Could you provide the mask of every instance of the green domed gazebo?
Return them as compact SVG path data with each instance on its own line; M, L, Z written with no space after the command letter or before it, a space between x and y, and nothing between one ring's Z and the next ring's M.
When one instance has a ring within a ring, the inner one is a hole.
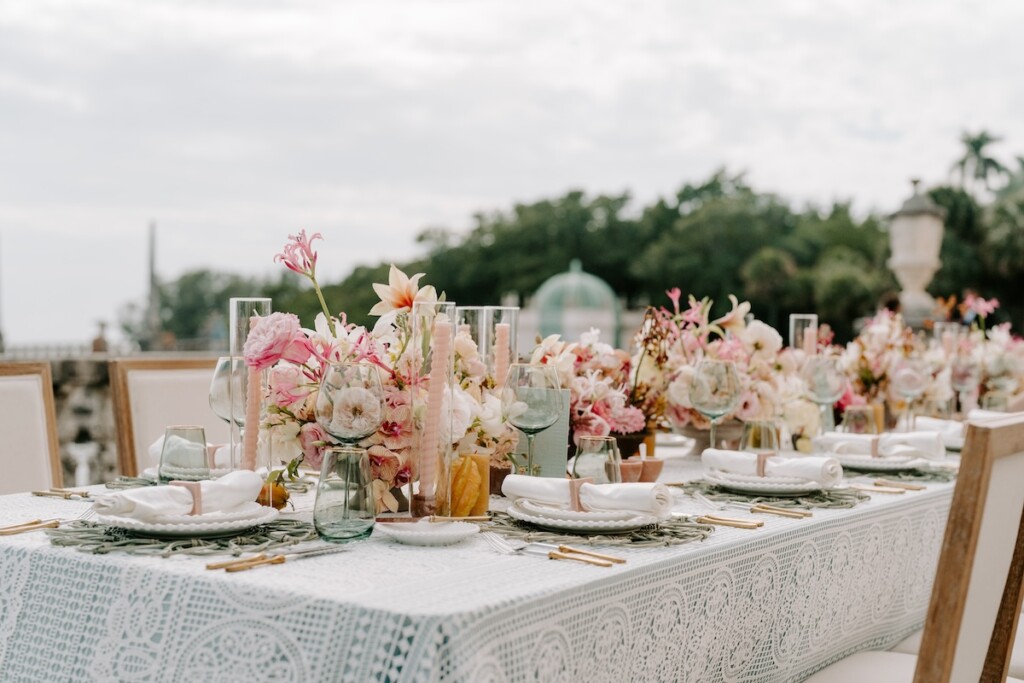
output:
M598 277L583 271L581 261L574 259L570 265L569 271L552 276L536 290L531 305L539 313L539 330L542 337L560 333L565 340L577 341L580 334L596 327L602 332L602 340L618 347L621 333L621 313L619 301L611 287Z

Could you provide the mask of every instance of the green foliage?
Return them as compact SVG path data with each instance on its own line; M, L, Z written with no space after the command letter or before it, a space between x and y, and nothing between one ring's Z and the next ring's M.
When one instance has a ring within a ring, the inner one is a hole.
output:
M886 264L890 249L884 219L878 215L856 216L847 202L796 209L775 195L755 191L742 176L719 169L702 182L684 184L673 196L659 198L646 206L632 209L629 194L590 196L580 190L473 216L473 228L461 235L437 226L423 231L417 238L424 255L413 262L396 264L409 274L426 273L423 284L432 284L449 299L468 306L495 303L514 297L522 306L546 279L567 269L571 259L579 258L585 270L607 281L629 307L666 303L665 290L678 286L685 293L716 300L716 316L727 311L729 293L749 299L754 315L783 330L790 313L815 311L836 330L838 342L851 338L855 319L873 313L883 292L899 289ZM967 288L1002 300L1005 315L1024 315L1024 300L1016 285L1024 275L1024 173L1023 158L1020 168L990 206L984 208L963 187L937 187L929 196L947 212L940 268L929 289L935 295L961 294ZM166 328L183 339L208 334L220 324L229 296L271 295L275 309L295 312L308 327L321 309L307 282L287 271L271 282L196 270L163 287L162 319ZM387 281L388 263L358 267L340 283L322 283L326 302L334 313L347 313L349 323L373 325L367 311L378 301L371 284ZM999 167L987 162L985 147L997 139L986 135L985 140L973 140L957 166L967 175L999 173ZM125 329L142 330L137 306L126 315Z

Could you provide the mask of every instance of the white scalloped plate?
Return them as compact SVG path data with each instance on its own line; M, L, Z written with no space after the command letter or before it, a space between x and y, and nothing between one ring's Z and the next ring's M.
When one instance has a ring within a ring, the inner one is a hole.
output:
M277 518L279 514L278 510L252 502L230 513L217 512L193 516L166 516L146 521L115 515L97 515L96 520L105 525L158 536L194 538L223 535L247 529L267 523Z
M618 533L630 531L657 523L659 519L650 515L634 515L627 519L614 520L596 519L562 519L530 514L524 511L518 506L517 501L508 507L507 514L515 519L535 525L541 528L578 533Z
M630 519L637 516L637 512L627 510L587 511L576 511L545 504L524 498L520 498L515 501L516 506L523 512L527 514L548 519L579 520L591 520L618 521Z
M873 457L869 455L837 454L833 456L844 469L871 471L904 471L917 469L923 466L928 461L917 457Z
M795 496L819 491L824 488L819 482L791 477L755 477L731 474L716 470L704 471L703 479L707 482L719 487L742 493L759 495L764 494L787 496Z
M374 525L379 533L403 544L421 546L446 546L460 542L477 533L480 529L477 525L467 522L453 522L433 523L428 521L415 523L382 523Z
M139 478L149 479L157 482L159 478L158 472L158 468L154 467L145 468L139 475ZM208 477L204 477L204 479L215 479L231 472L231 469L218 469L220 468L211 470Z

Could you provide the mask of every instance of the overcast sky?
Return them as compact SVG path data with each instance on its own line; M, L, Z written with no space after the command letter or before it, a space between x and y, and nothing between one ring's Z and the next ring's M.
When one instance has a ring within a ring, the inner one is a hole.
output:
M274 273L273 255L298 228L322 232L321 267L325 280L341 279L355 264L407 259L418 254L413 236L429 225L468 230L474 211L500 209L581 188L593 193L631 191L638 206L722 167L744 171L757 189L779 193L797 204L848 199L861 211L896 209L908 193L911 175L942 183L960 152L959 133L984 128L1006 139L991 149L1007 163L1024 151L1024 52L1019 47L1024 5L1016 0L952 1L815 0L492 2L484 0L369 1L307 0L0 0L0 326L8 343L89 341L99 320L114 322L122 305L145 297L147 223L158 222L158 273L167 280L200 266L248 274Z

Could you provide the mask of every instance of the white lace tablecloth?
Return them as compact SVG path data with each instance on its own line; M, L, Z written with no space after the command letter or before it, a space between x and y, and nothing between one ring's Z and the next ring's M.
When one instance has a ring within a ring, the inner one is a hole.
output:
M233 574L204 570L208 558L176 557L166 559L112 554L99 556L50 545L42 532L0 538L0 678L4 681L343 681L544 682L578 681L761 682L798 680L850 651L892 644L922 624L953 485L933 484L925 491L876 498L851 510L816 510L808 521L768 517L759 531L719 528L707 541L669 548L616 550L629 563L609 569L534 557L498 555L478 538L447 548L407 547L376 536L346 552ZM76 517L86 503L13 494L0 498L0 526L40 517ZM662 480L699 476L691 458L668 465ZM678 509L707 512L686 497Z

